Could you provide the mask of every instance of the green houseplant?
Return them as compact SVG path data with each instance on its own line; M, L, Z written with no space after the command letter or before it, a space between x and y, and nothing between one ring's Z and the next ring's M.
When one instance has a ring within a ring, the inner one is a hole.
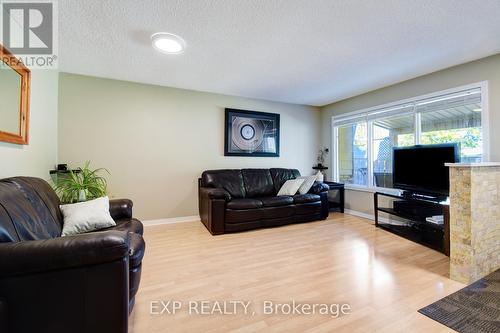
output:
M55 184L55 190L63 204L79 202L95 199L107 195L107 182L105 178L99 175L100 172L105 171L109 173L106 169L102 168L91 170L89 161L86 161L83 167L77 168L76 173L70 170L67 176L59 178Z

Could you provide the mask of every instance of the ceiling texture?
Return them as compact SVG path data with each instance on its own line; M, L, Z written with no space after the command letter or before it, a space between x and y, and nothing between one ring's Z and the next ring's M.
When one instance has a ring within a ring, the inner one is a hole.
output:
M500 52L500 0L215 0L59 0L59 70L66 72L180 88L275 101L320 106L452 66L495 54ZM153 50L149 36L156 32L172 32L185 39L187 47L183 55L166 55Z

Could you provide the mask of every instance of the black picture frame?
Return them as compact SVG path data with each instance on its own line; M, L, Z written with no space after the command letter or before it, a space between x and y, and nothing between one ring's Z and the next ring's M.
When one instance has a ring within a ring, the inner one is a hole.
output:
M270 157L280 157L280 114L225 108L224 156Z

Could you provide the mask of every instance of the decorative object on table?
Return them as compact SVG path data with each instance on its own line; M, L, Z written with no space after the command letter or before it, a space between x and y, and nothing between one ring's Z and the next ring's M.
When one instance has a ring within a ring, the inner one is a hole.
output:
M418 312L458 332L498 332L499 327L500 309L500 269L460 290L439 300L434 303L419 310Z
M443 225L444 223L444 216L442 215L436 215L434 216L426 217L426 221L432 223L440 225Z
M225 123L224 156L245 156L268 157L279 157L280 121L280 114L259 112L225 108Z
M319 172L318 170L315 176L316 176L316 181L320 182L321 184L324 180L324 175L321 171L320 169Z
M317 159L318 163L317 165L311 168L318 171L317 175L318 177L317 181L323 182L326 178L325 170L329 170L327 169L329 168L323 165L324 161L324 156L329 152L328 148L325 148L319 151Z
M66 236L90 232L115 226L117 225L111 216L109 209L109 198L106 196L92 200L71 204L61 205L60 207L63 218L63 227L61 236Z
M90 169L90 163L88 160L82 168L77 168L77 173L70 169L68 176L59 178L55 184L55 190L63 204L67 204L72 203L95 199L101 197L106 196L107 192L107 182L105 178L99 175L100 172L105 171L109 173L106 169L101 168L93 170Z
M317 158L317 167L322 168L325 161L325 156L328 155L329 151L329 149L325 147L325 148L319 150Z
M68 169L67 164L58 164L55 169L49 171L50 176L52 180L53 184L57 185L58 184L60 179L70 177L70 172L77 173L81 172L80 171L79 169L75 169L71 170ZM65 167L66 169L63 168Z
M56 170L59 171L67 171L68 169L67 164L58 164Z

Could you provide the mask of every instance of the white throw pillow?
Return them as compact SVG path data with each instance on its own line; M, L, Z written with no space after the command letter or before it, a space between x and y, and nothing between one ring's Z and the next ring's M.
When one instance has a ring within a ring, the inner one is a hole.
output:
M109 199L107 196L85 202L82 202L73 204L61 205L60 207L64 220L63 225L62 236L74 235L76 234L85 233L109 227L115 226L116 224L112 218L109 211Z
M301 194L307 194L313 185L317 178L316 174L312 176L304 176L297 178L300 179L304 179L304 181L299 188L298 192Z
M278 196L291 196L295 195L300 187L304 181L304 179L290 179L292 180L287 180L280 189L277 195Z

